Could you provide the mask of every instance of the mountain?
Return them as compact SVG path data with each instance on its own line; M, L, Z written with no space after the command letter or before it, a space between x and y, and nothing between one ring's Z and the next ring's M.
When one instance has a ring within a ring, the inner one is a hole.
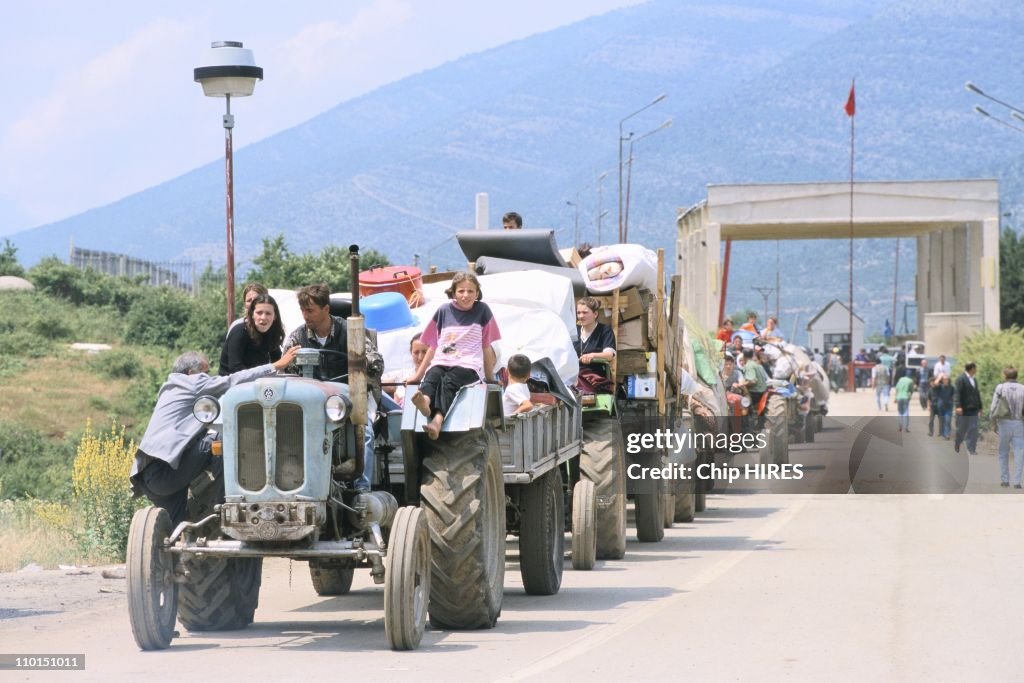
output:
M842 110L852 77L857 76L857 180L993 176L1004 179L1004 202L1024 203L1019 137L970 111L978 99L962 87L969 79L998 94L1020 91L1024 76L1008 56L1021 54L1024 5L1007 0L813 1L750 0L733 3L655 0L472 55L397 82L340 105L296 127L235 152L236 248L240 262L259 252L260 238L282 232L296 251L354 242L386 252L394 262L410 262L414 253L443 265L461 262L450 235L473 224L473 195L483 190L490 194L492 226L506 209L522 212L528 227L555 227L562 244L571 243L578 203L581 239L596 242L597 177L617 165L619 120L664 91L669 97L624 124L637 138L672 116L675 124L636 144L630 205L630 239L674 251L676 211L703 199L706 184L847 179L850 122ZM223 193L221 161L107 206L12 236L27 262L64 249L70 237L79 246L117 251L148 258L222 259ZM846 299L846 283L821 276L846 264L845 242L786 242L779 245L784 330L800 315L804 323L831 298ZM856 308L874 330L892 313L892 242L858 244ZM750 287L774 284L776 248L766 243L745 243L734 247L729 309L762 308L764 302ZM617 178L613 171L603 181L604 241L615 231ZM900 264L899 298L913 297L913 249Z

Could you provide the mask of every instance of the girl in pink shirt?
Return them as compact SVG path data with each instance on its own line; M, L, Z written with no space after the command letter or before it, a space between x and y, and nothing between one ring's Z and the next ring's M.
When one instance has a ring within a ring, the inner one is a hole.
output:
M473 273L456 273L446 294L453 300L439 308L421 335L420 342L428 347L427 353L411 382L420 381L419 389L411 398L417 409L430 420L423 428L429 439L437 439L445 416L461 387L493 377L496 356L492 344L502 337L489 306L483 303L479 281Z

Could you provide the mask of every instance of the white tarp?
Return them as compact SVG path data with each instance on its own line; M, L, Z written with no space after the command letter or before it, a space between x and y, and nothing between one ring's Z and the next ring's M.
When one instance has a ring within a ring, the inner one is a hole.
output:
M503 339L495 344L499 367L506 367L509 356L522 352L532 360L548 356L567 385L574 384L579 368L573 342L576 334L575 321L575 304L571 282L568 278L542 271L531 270L514 273L504 273L479 276L483 298L495 315ZM449 301L444 291L450 286L450 281L423 285L425 304L411 310L416 323L409 327L377 333L378 348L385 360L385 372L411 367L409 346L412 335L422 331L439 306ZM270 292L278 303L287 335L304 322L293 290L275 289Z

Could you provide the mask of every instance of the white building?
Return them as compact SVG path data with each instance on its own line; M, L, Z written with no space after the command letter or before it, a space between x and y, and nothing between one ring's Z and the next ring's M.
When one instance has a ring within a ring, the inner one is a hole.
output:
M807 345L812 349L818 349L824 354L835 347L839 347L844 353L844 357L849 358L847 354L851 351L850 338L850 309L840 301L834 299L823 308L807 325L808 340ZM864 342L865 322L854 313L853 320L853 338L852 351L854 355L863 346Z

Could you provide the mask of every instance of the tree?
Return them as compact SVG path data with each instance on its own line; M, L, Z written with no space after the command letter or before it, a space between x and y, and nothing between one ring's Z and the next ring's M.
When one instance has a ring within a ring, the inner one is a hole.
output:
M1024 239L1020 238L1012 228L1004 228L1000 241L1000 313L1001 325L1004 329L1016 325L1024 328Z
M0 276L11 276L24 277L25 273L24 269L17 260L17 248L11 243L9 239L5 238L3 248L0 252Z
M288 247L283 236L279 234L275 238L263 238L263 251L254 260L255 268L248 273L247 280L260 282L269 288L296 288L310 284L327 283L332 291L344 291L350 288L349 252L347 247L328 245L318 254L295 254ZM360 266L365 269L378 265L386 265L390 262L384 255L369 248L360 254Z

